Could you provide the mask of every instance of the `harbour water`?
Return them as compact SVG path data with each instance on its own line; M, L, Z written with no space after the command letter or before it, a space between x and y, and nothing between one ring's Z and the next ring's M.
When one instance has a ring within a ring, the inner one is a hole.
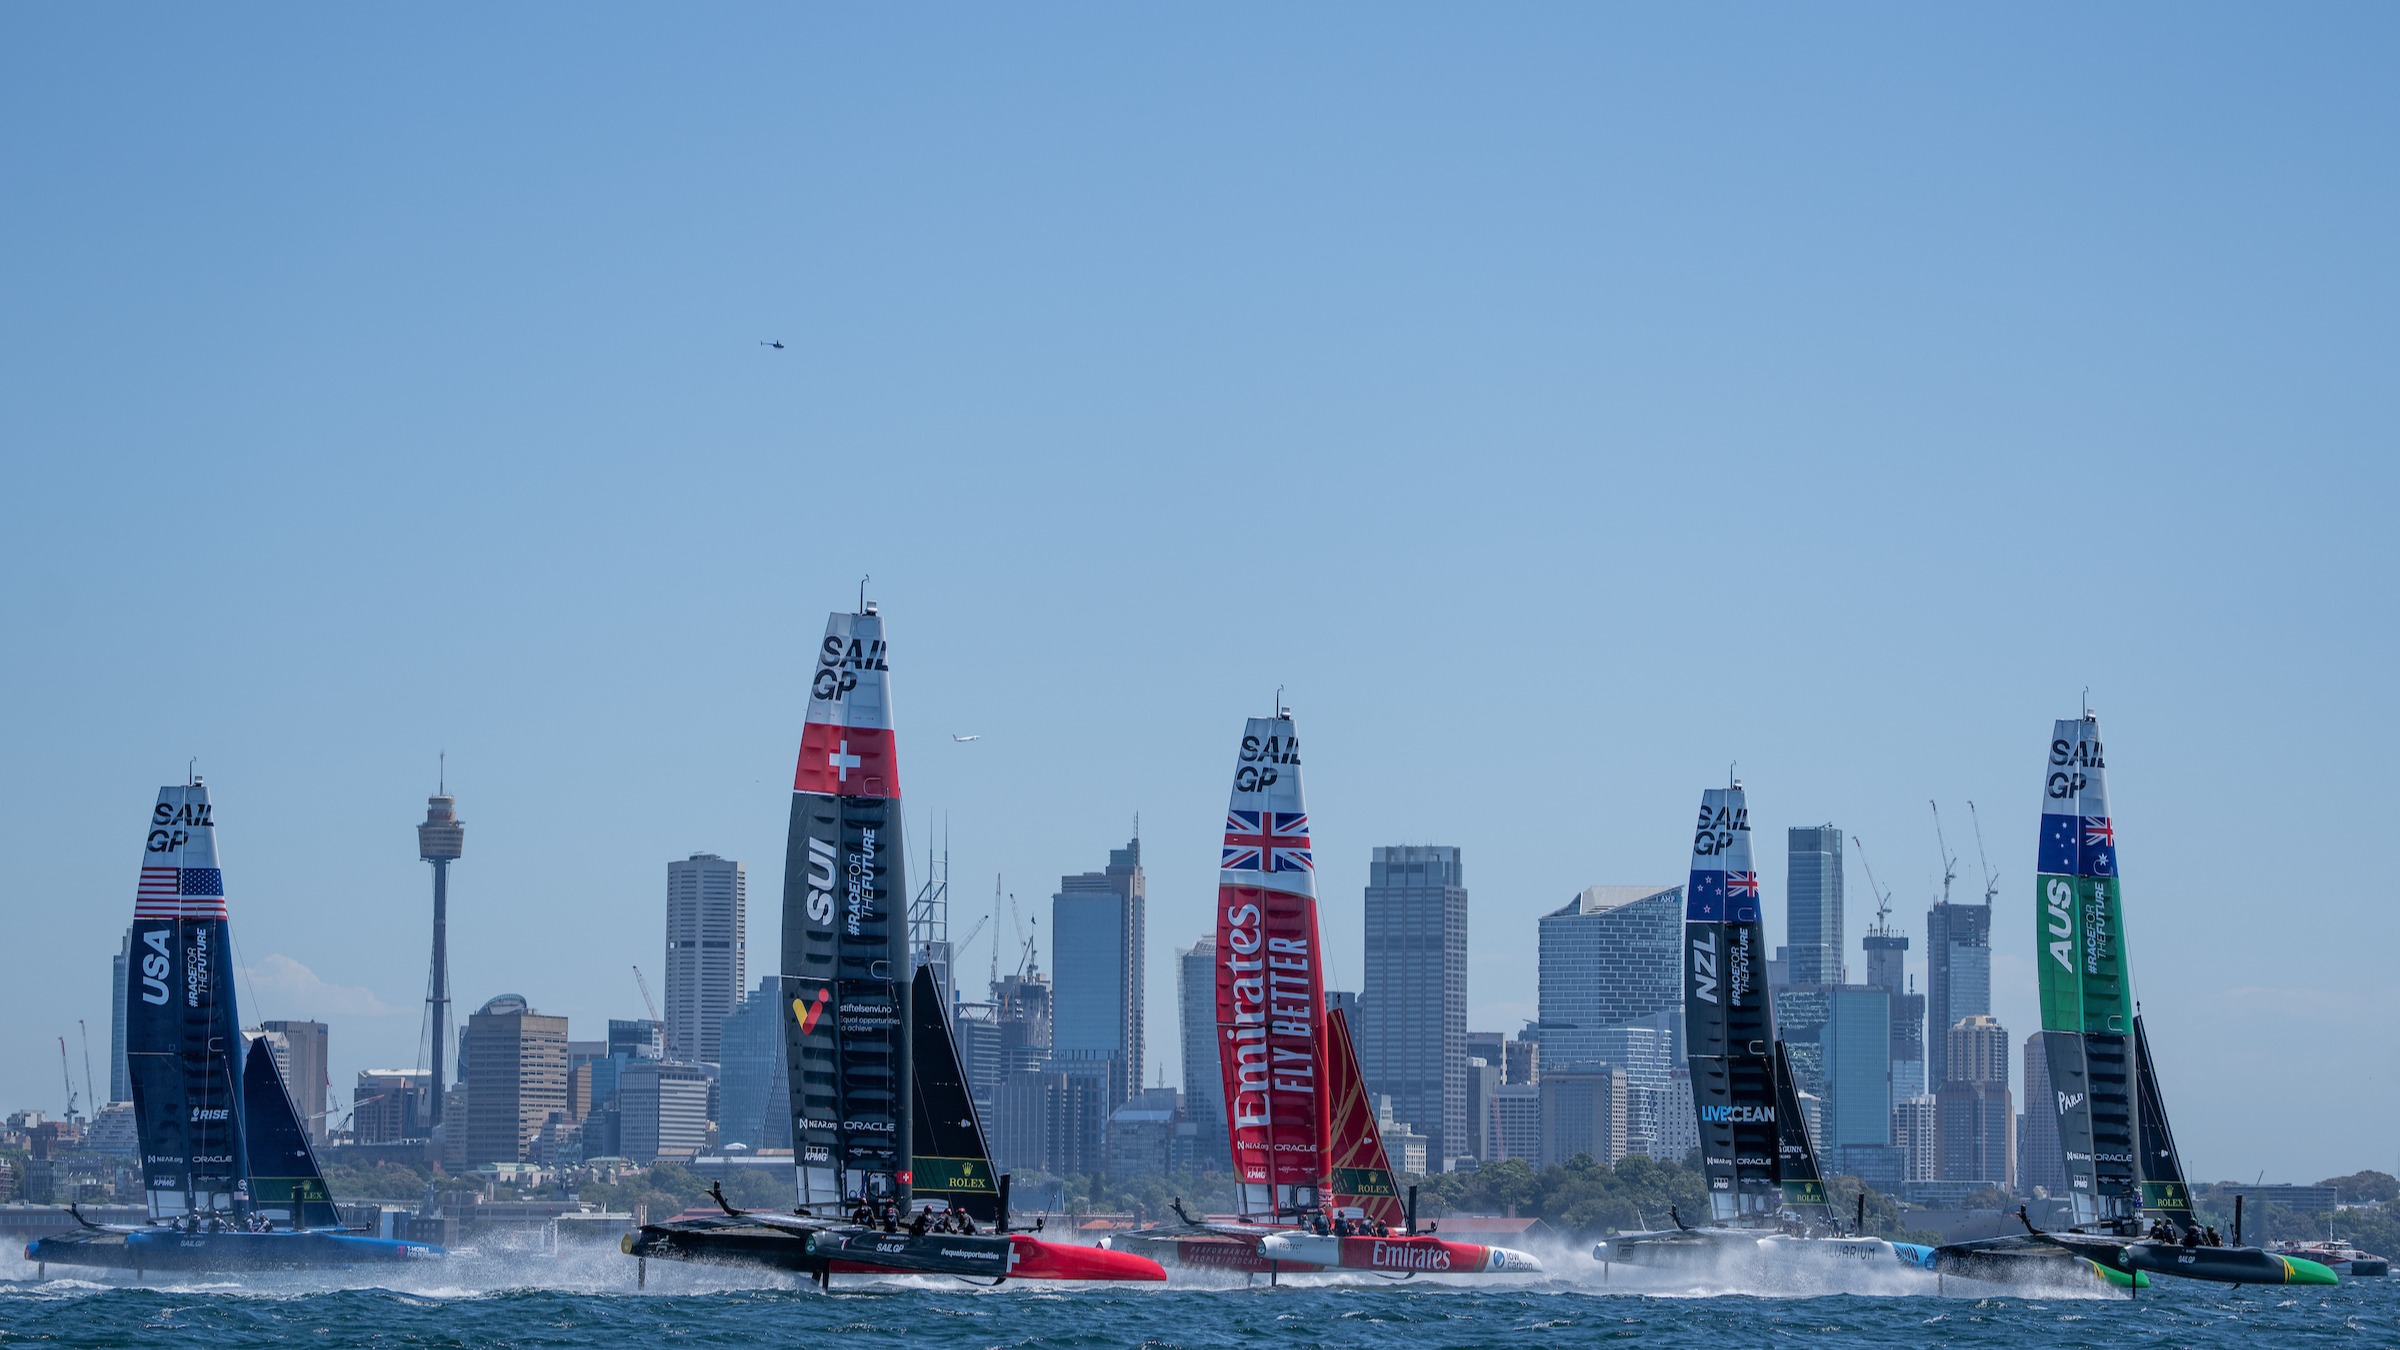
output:
M786 1282L654 1269L649 1289L636 1293L624 1261L596 1256L511 1270L464 1263L404 1288L344 1287L330 1279L199 1281L142 1289L33 1276L9 1261L0 1275L0 1344L87 1347L184 1343L223 1347L577 1347L590 1345L880 1347L1374 1347L1494 1347L1499 1350L1622 1343L1858 1347L2196 1346L2400 1346L2400 1284L2371 1279L2329 1288L2237 1288L2175 1282L2138 1297L2082 1292L2037 1296L1945 1289L1874 1295L1729 1293L1699 1287L1602 1285L1596 1270L1506 1286L1377 1281L1253 1288L965 1288L955 1281L861 1281L827 1296Z

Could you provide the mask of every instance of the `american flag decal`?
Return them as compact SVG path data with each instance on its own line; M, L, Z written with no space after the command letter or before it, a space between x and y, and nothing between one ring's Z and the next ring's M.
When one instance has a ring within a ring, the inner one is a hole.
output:
M171 919L180 917L180 869L173 867L142 867L137 891L136 919Z
M1305 812L1228 811L1220 869L1274 872L1313 872L1313 860Z

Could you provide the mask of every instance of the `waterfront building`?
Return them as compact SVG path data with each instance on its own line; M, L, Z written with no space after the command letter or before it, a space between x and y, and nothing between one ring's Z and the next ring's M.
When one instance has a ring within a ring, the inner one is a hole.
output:
M1053 898L1052 953L1054 996L1050 1011L1050 1068L1099 1078L1103 1084L1103 1118L1131 1097L1142 1083L1144 1032L1144 971L1146 887L1137 835L1125 848L1110 850L1106 870L1065 876Z
M1503 1083L1493 1094L1492 1113L1488 1162L1523 1160L1538 1169L1542 1164L1542 1122L1540 1088L1537 1083Z
M1701 1146L1688 1067L1678 1066L1670 1075L1669 1090L1656 1114L1651 1156L1661 1161L1684 1162Z
M1138 1092L1108 1117L1104 1142L1106 1175L1114 1182L1123 1183L1136 1179L1161 1177L1178 1170L1177 1161L1188 1161L1188 1146L1179 1147L1179 1128L1182 1124L1181 1093L1173 1087L1152 1087Z
M2010 1042L2005 1028L1986 1013L1962 1017L1949 1031L1944 1052L1949 1078L1936 1093L1936 1149L1939 1156L1939 1181L1978 1184L2014 1189L2014 1115L2009 1087Z
M719 1093L719 1146L741 1144L753 1149L789 1149L793 1147L780 976L766 976L721 1027Z
M1460 849L1448 846L1396 845L1373 848L1364 896L1365 960L1364 1016L1352 1021L1368 1091L1391 1097L1395 1116L1424 1133L1436 1170L1466 1151L1466 1036L1468 901Z
M120 948L112 963L111 1046L109 1101L131 1101L130 1071L126 1044L127 974L133 930L129 925L121 938Z
M1867 986L1888 990L1891 996L1891 1037L1892 1089L1895 1101L1926 1092L1925 1033L1926 995L1913 991L1913 985L1904 969L1909 938L1881 924L1871 927L1863 941L1867 963Z
M1215 1005L1217 949L1213 935L1205 935L1177 954L1179 1022L1184 1112L1194 1130L1194 1164L1202 1171L1225 1171L1230 1161Z
M668 864L666 909L665 1058L688 1063L717 1063L720 1059L719 1038L723 1022L743 996L746 983L746 878L742 863L710 853L696 853Z
M413 1070L363 1070L356 1075L351 1116L353 1139L358 1144L389 1144L425 1140L430 1125L428 1100L429 1071Z
M1886 989L1863 986L1838 986L1826 991L1827 1019L1821 1032L1826 1093L1826 1128L1817 1141L1831 1151L1851 1146L1888 1147L1892 1120L1891 995Z
M1481 1055L1471 1055L1468 1064L1468 1154L1477 1160L1491 1160L1491 1114L1494 1095L1501 1082L1501 1069Z
M2046 1051L2047 1032L2036 1032L2026 1038L2022 1048L2024 1094L2018 1121L2017 1186L2022 1193L2064 1197L2069 1187Z
M1937 1105L1935 1097L1929 1094L1920 1094L1901 1099L1895 1105L1893 1115L1893 1138L1904 1154L1904 1183L1934 1182L1939 1178L1939 1156L1937 1148Z
M466 1167L488 1162L518 1162L553 1111L564 1115L567 1103L567 1018L539 1015L521 995L505 994L492 999L470 1017L462 1034L461 1077L467 1088L465 1131L458 1137Z
M706 1150L708 1142L708 1104L712 1081L705 1065L645 1059L628 1063L620 1077L614 1104L618 1131L617 1154L646 1166L661 1160L687 1161Z
M318 1021L271 1020L259 1024L273 1048L275 1060L302 1126L313 1143L321 1147L328 1143L329 1027Z
M992 1140L996 1166L1004 1171L1039 1172L1058 1177L1099 1174L1105 1170L1105 1125L1111 1113L1106 1104L1107 1079L1101 1075L1040 1069L1015 1070L1004 1076L997 1094L997 1123Z
M1546 1073L1537 1088L1541 1128L1540 1165L1563 1164L1580 1154L1587 1154L1603 1166L1612 1167L1627 1154L1630 1093L1625 1072L1611 1067L1579 1065Z
M1965 1017L1991 1013L1991 906L1982 904L1955 904L1944 902L1933 905L1928 914L1927 941L1927 1084L1935 1089L1957 1076L1947 1068L1947 1031Z
M1605 1061L1604 1032L1668 1013L1680 1054L1681 992L1678 967L1683 917L1683 886L1591 886L1572 902L1538 920L1538 988L1540 1063L1547 1068ZM1511 1062L1507 1082L1532 1082L1532 1063L1522 1079Z
M1790 828L1787 833L1787 922L1789 949L1788 981L1793 984L1840 985L1847 982L1844 954L1844 835L1831 823L1820 826Z

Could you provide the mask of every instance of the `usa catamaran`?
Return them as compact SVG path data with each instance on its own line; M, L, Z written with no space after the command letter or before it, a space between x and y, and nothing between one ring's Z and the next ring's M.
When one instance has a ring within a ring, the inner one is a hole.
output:
M1446 1241L1415 1224L1413 1200L1403 1206L1345 1020L1326 1009L1310 827L1303 794L1299 745L1287 710L1274 717L1248 719L1237 756L1221 851L1216 941L1219 1051L1239 1213L1223 1220L1192 1219L1117 1236L1109 1244L1184 1267L1270 1274L1339 1269L1406 1275L1539 1272L1536 1258L1508 1248Z
M910 979L899 789L883 622L871 601L856 612L831 615L812 673L787 837L782 956L786 1048L797 1161L797 1203L792 1211L738 1211L719 1198L720 1214L648 1224L625 1238L622 1250L646 1261L653 1258L751 1265L802 1272L827 1287L834 1274L940 1274L993 1279L1161 1280L1165 1271L1144 1257L1008 1232L1007 1178L996 1180L930 970Z
M186 784L161 787L148 823L139 872L125 994L126 1049L149 1215L145 1225L108 1227L87 1223L77 1232L35 1240L25 1251L39 1272L49 1264L130 1270L219 1272L336 1267L439 1258L441 1247L374 1237L344 1228L267 1042L243 1037L232 975L229 914L208 787L195 775Z

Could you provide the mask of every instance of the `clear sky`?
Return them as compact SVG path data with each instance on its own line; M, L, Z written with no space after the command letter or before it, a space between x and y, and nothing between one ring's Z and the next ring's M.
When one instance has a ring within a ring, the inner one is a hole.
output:
M1283 686L1301 725L1336 987L1361 981L1360 891L1374 844L1456 843L1472 892L1472 1024L1511 1030L1534 1010L1534 919L1592 883L1681 882L1697 795L1740 761L1778 930L1784 826L1832 820L1857 835L1918 939L1936 875L1932 797L1978 893L1970 798L2000 881L1996 1010L2016 1036L2034 1030L2032 869L2044 742L2088 688L2106 726L2135 965L2180 1138L2199 1175L2300 1179L2396 1162L2392 706L2400 11L2387 6L1324 6L142 8L12 5L0 11L0 689L1 1103L61 1107L55 1038L108 1022L107 978L153 793L196 756L215 793L249 1015L330 1020L335 1076L414 1062L430 904L412 833L444 747L469 839L454 882L455 985L464 1011L505 990L576 1023L640 1014L632 964L659 978L665 863L703 849L749 864L753 973L772 968L788 787L811 645L866 572L890 622L910 828L944 820L968 924L999 876L1043 926L1059 873L1100 867L1140 813L1150 879L1150 1052L1173 1073L1174 951L1208 928L1221 812L1240 726ZM1851 961L1871 905L1852 857Z

